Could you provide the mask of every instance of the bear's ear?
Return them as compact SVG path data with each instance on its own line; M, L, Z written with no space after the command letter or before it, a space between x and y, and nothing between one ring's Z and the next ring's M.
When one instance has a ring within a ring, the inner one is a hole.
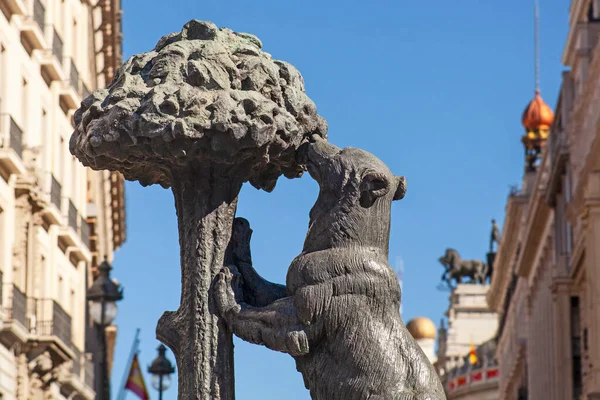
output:
M406 180L404 176L395 176L395 178L397 185L393 200L399 200L403 199L406 193L407 188L406 184Z
M360 202L363 207L369 207L379 198L386 195L390 190L390 183L387 177L383 174L374 172L370 172L364 176L360 186L361 195L360 196Z

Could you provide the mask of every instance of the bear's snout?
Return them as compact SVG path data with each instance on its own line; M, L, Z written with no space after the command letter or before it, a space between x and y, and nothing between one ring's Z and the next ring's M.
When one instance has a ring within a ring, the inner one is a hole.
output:
M340 148L313 134L313 140L315 141L305 143L299 150L299 155L305 165L307 166L309 173L319 175L323 169L328 167L332 164L333 158L342 151Z

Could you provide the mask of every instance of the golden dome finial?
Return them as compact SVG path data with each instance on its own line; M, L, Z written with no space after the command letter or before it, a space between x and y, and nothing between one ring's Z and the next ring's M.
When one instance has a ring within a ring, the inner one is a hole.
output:
M534 99L528 104L523 113L522 118L522 123L526 131L522 139L523 144L525 148L526 166L528 171L536 171L536 164L539 159L550 133L550 128L554 120L554 112L544 101L541 96L538 88L536 92Z
M539 9L538 0L534 0L534 30L535 36L534 40L535 44L535 94L534 98L526 107L522 115L522 123L526 132L522 139L525 148L526 164L527 162L526 170L535 172L537 164L550 132L550 128L554 120L554 115L553 111L544 101L541 96L539 80Z
M408 322L406 326L409 332L415 340L422 339L435 339L437 333L437 329L434 323L429 319L425 317L416 317Z
M530 136L530 132L538 134L536 131L540 131L540 138L545 139L552 124L554 119L554 115L553 111L545 102L542 98L539 89L536 89L534 99L528 104L523 113L522 118L522 123L526 130L528 136Z

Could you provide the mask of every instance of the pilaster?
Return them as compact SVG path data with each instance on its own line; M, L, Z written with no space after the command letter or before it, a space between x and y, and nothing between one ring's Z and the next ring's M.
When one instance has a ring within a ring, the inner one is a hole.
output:
M586 286L588 298L586 314L588 334L589 352L589 369L587 393L600 393L600 277L600 171L595 171L589 176L585 194L584 213L583 218L585 233L585 252Z
M553 387L552 390L558 399L569 399L572 393L572 370L571 339L572 333L569 325L565 323L570 320L570 306L571 284L570 279L554 279L551 286L554 304L553 310L554 312L553 326L555 338L554 347L555 361L555 375L556 379L552 383Z

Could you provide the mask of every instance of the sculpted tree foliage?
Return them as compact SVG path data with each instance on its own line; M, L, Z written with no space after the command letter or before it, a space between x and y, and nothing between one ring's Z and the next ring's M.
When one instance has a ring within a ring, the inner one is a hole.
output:
M173 191L177 213L181 251L182 288L180 308L164 314L157 327L157 336L173 350L178 364L180 399L233 399L233 360L231 336L216 313L213 298L209 293L212 280L222 267L231 233L238 193L243 183L248 181L257 188L272 191L280 174L291 178L301 175L303 168L296 160L296 151L309 135L326 136L327 126L306 94L301 74L290 64L276 60L261 50L262 44L255 36L218 28L212 23L192 20L179 32L162 37L152 51L132 56L118 71L113 82L105 89L96 91L84 101L75 115L76 129L70 141L70 150L83 164L92 168L121 171L127 180L137 180L143 185L158 184Z

